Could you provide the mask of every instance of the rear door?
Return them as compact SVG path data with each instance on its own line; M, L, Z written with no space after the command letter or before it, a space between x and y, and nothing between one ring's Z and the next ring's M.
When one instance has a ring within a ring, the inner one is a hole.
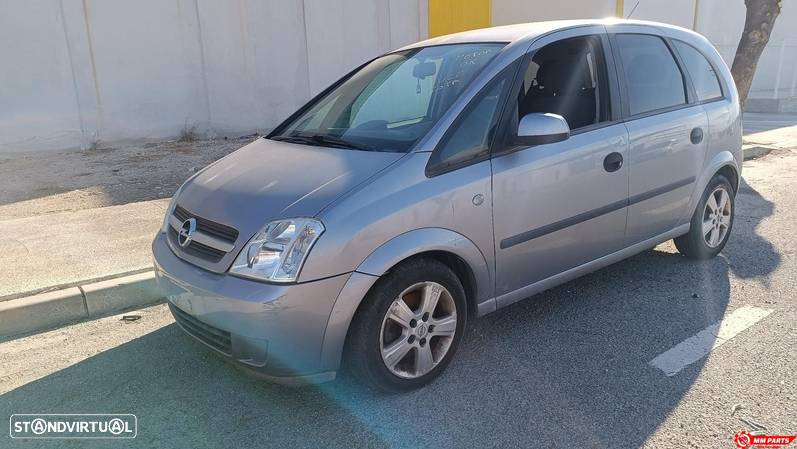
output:
M612 43L623 94L623 112L629 135L629 202L626 247L672 230L688 214L686 209L694 190L697 177L705 156L708 120L703 107L692 99L694 95L685 72L680 66L678 57L670 42L649 26L612 26Z

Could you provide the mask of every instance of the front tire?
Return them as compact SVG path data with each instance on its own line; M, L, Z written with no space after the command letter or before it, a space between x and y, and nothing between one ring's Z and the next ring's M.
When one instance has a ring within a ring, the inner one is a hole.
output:
M735 193L730 183L726 177L718 174L711 179L691 219L690 229L688 233L674 239L675 247L688 258L702 260L713 258L722 251L730 235L733 224L735 205Z
M353 320L346 345L345 356L347 366L358 379L380 390L388 392L400 392L415 389L427 384L437 377L451 361L463 336L467 319L467 305L464 289L460 280L450 268L436 260L419 258L407 261L394 268L377 283L363 301Z

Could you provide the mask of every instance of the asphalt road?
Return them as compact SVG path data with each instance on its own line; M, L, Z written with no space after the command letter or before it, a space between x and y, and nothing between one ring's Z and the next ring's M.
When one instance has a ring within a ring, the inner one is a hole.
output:
M0 447L183 447L187 448L278 447L402 447L667 448L733 448L732 435L756 423L776 434L797 434L797 260L797 152L778 151L746 164L732 237L722 256L707 262L691 262L678 255L670 243L486 316L470 329L456 358L439 380L419 391L394 397L371 392L347 378L322 386L293 389L266 384L240 373L180 332L163 305L139 311L141 319L130 323L111 317L0 343L0 418L16 413L135 413L139 421L138 438L124 441L19 441L0 435ZM649 363L653 358L745 305L767 310L772 313L670 378ZM8 420L2 418L0 432L7 435Z

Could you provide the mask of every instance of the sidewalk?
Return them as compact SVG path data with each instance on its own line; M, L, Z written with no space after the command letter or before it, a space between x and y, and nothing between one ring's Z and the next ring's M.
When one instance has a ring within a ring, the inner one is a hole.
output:
M0 242L0 265L6 268L0 272L0 299L21 295L54 286L68 284L146 269L151 266L151 254L149 245L161 224L169 199L161 199L114 206L55 213L0 221L0 235L5 236Z
M251 141L254 137L227 140L186 142L163 142L89 150L0 155L0 297L0 338L21 332L36 330L74 320L158 301L160 297L152 282L150 243L160 226L170 197L180 184L194 172ZM120 295L118 290L134 288L132 294Z
M187 142L163 142L92 150L0 155L0 314L0 338L27 331L41 330L69 321L121 310L160 300L160 296L152 283L150 243L161 224L169 198L181 183L193 173L217 159L245 145L255 137L227 140ZM746 155L759 157L773 150L797 147L797 115L784 115L747 113L744 120Z
M744 139L744 143L750 145L758 145L770 147L777 149L785 149L797 147L797 114L775 114L753 113L745 113L743 127L745 134Z

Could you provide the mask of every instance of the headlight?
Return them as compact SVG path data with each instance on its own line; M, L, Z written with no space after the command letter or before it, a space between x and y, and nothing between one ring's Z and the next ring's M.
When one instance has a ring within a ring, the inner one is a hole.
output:
M230 269L230 273L234 275L275 282L294 282L309 251L317 239L324 232L324 227L320 221L308 218L277 220L268 224L244 246Z

